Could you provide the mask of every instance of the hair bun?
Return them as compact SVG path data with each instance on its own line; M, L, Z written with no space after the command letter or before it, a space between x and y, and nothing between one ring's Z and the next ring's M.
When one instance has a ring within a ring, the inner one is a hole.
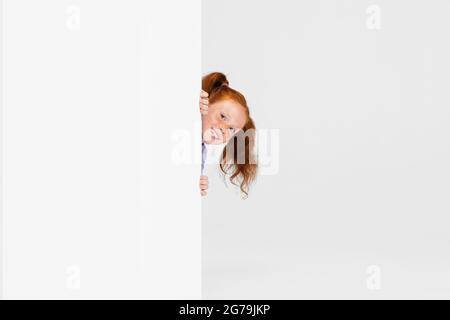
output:
M208 74L202 78L202 89L207 92L211 95L212 94L216 91L218 91L224 87L229 87L229 82L225 74L224 74L220 72L214 72L209 74Z

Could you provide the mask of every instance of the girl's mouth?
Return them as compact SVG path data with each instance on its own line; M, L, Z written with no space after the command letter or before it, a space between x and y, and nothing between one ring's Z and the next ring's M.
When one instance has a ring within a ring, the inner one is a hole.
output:
M216 132L213 128L211 128L212 138L214 140L218 140L219 138L218 139L218 134Z

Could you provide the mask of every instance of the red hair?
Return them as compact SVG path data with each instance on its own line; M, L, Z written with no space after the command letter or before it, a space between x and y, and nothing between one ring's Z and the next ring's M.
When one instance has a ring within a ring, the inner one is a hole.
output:
M209 101L210 105L216 102L226 100L232 100L242 106L245 110L247 117L247 121L243 128L228 141L222 153L220 161L220 169L224 175L230 175L229 179L232 184L239 186L242 193L247 197L250 184L256 179L257 171L257 156L254 150L256 133L256 128L253 120L250 116L250 114L246 99L241 93L229 86L229 82L224 74L219 72L214 72L204 76L202 80L202 89L209 93Z

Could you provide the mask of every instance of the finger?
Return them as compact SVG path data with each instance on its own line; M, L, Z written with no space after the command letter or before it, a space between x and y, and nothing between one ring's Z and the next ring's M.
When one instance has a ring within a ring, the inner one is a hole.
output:
M209 95L206 91L202 90L200 96L200 97L205 98L203 97L208 97Z
M209 99L203 98L200 100L200 103L205 105L209 105Z

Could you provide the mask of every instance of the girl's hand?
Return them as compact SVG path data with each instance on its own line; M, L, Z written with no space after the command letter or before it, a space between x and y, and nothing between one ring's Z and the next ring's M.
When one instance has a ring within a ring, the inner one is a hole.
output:
M208 188L208 177L206 175L202 175L201 177L200 175L200 182L199 184L202 197L207 195L206 189Z
M206 92L202 90L200 96L200 103L199 101L200 112L202 115L206 115L208 112L209 99L208 98L209 94Z

